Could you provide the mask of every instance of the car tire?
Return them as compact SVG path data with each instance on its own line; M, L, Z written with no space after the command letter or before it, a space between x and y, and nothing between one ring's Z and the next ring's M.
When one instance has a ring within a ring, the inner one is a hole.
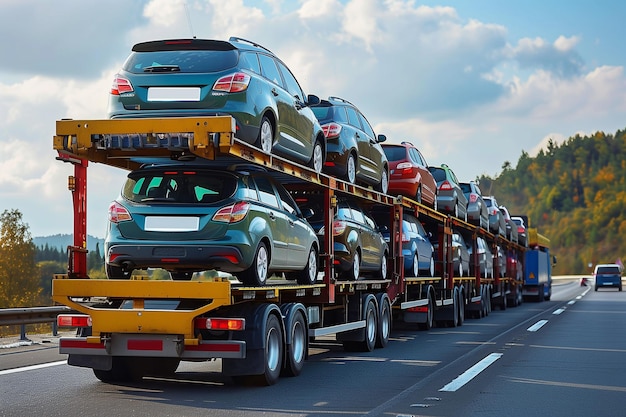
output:
M310 249L307 263L304 269L298 273L296 280L298 284L305 285L311 285L316 283L317 277L317 271L318 273L317 264L317 250L313 245Z
M324 152L322 148L322 142L317 138L313 147L313 152L311 158L309 162L309 166L317 173L321 173L324 163Z
M261 123L256 145L258 147L262 150L267 153L271 153L273 147L273 143L274 135L272 124L270 120L267 116L263 116Z
M376 190L384 194L388 192L389 179L386 166L384 167L381 173L381 179Z
M238 276L245 285L256 286L264 286L267 280L269 273L269 268L270 258L268 249L264 242L260 242L256 250L251 266L240 274Z
M405 272L409 273L411 277L418 277L419 275L419 257L417 251L413 254L412 260L413 260L412 264L412 268L410 268Z
M419 185L415 196L415 200L419 203L421 204L422 202L422 190L421 185Z
M387 255L389 255L385 252L381 257L380 268L378 272L380 277L380 279L385 280L387 279Z
M351 152L348 157L348 159L346 165L346 175L345 177L348 182L352 184L355 184L356 180L356 169L357 171L356 162L356 158L355 154Z
M351 268L347 271L345 273L346 280L355 281L359 279L360 271L360 254L357 248L354 253L352 261Z

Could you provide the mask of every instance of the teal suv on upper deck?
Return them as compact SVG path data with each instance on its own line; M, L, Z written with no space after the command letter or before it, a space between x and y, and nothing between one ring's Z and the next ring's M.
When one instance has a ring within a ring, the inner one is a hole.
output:
M115 78L111 88L108 112L110 118L163 117L194 117L218 115L231 115L236 121L236 137L269 153L274 153L314 168L316 172L321 172L326 154L325 140L321 127L309 106L321 102L317 96L311 95L307 96L287 66L270 51L255 43L234 37L228 41L195 39L179 39L144 42L133 45L132 52Z

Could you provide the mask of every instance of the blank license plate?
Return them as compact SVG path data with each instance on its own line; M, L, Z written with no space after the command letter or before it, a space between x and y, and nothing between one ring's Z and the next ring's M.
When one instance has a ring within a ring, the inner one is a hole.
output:
M180 232L199 231L199 217L187 217L165 216L150 216L145 219L144 230L148 231L165 232Z
M148 90L148 101L162 101L166 102L171 101L200 101L200 88L194 87L180 87L176 88L172 87L150 87Z

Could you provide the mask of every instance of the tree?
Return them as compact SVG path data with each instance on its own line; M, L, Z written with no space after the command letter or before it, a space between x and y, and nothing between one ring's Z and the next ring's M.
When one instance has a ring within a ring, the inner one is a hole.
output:
M0 308L17 307L29 307L39 304L41 291L38 270L35 259L36 250L27 224L23 222L21 212L16 209L4 211L0 216Z

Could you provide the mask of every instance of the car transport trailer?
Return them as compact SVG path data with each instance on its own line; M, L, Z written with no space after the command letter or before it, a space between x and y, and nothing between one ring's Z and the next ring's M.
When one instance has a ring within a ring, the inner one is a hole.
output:
M234 120L229 116L191 118L89 120L57 120L53 145L59 160L73 164L74 174L68 181L74 204L74 244L69 249L68 272L54 277L52 287L54 301L68 306L79 313L59 316L58 326L78 328L77 336L60 339L60 353L68 355L69 365L91 368L101 381L133 380L145 376L172 374L181 361L203 361L221 359L223 372L239 383L274 384L281 375L294 376L300 373L308 356L309 344L319 337L334 335L348 351L370 351L387 345L394 321L400 320L427 329L435 325L461 326L467 314L479 318L488 315L493 305L505 308L512 300L515 306L521 297L521 266L525 248L471 224L436 211L405 197L386 195L371 189L348 183L263 151L237 139ZM275 175L296 198L318 198L324 208L324 235L320 242L319 264L321 268L316 284L300 285L276 275L261 287L245 286L231 277L198 275L186 281L154 280L135 275L129 279L90 279L87 272L86 227L87 171L89 161L127 170L134 170L145 164L165 161L185 166L191 159L218 167L234 164L249 164ZM369 210L385 210L389 215L390 238L386 277L360 277L353 281L339 280L334 272L333 220L338 197L354 199ZM402 248L401 220L405 211L417 217L438 245L435 276L405 276ZM516 268L496 266L494 277L481 277L478 267L471 276L458 274L453 267L452 232L461 233L475 248L477 236L484 238L493 249L513 253Z

